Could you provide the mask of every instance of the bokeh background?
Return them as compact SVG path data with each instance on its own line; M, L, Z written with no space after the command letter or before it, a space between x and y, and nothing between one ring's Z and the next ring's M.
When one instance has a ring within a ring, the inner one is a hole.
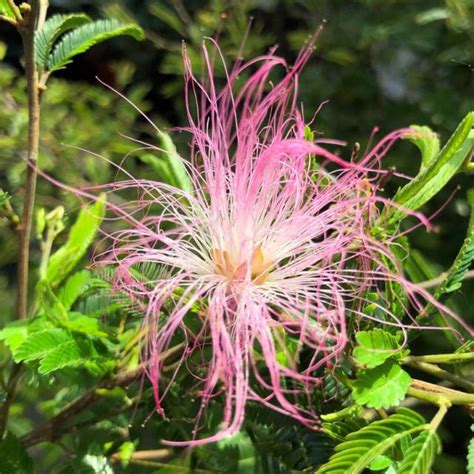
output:
M119 163L136 146L120 134L154 142L151 128L128 103L96 81L98 77L126 95L156 123L165 129L184 124L183 90L181 50L183 39L198 72L200 64L199 50L204 36L216 37L226 57L231 61L239 55L246 29L251 28L241 52L246 59L263 53L277 43L279 53L291 63L304 43L323 21L327 21L314 54L300 79L300 96L308 121L323 102L323 106L312 126L320 135L348 141L347 156L356 141L365 146L374 127L379 126L382 133L412 124L427 125L440 134L443 143L467 112L474 109L474 0L121 0L50 0L51 12L83 11L95 18L108 16L139 23L146 31L147 40L140 44L128 38L116 39L96 46L50 80L43 104L40 166L54 177L76 186L113 180L117 173L106 162L81 150L86 149ZM22 158L25 142L27 122L25 86L20 63L21 43L11 27L1 24L0 29L0 150L0 187L14 196L23 186L25 167ZM431 276L437 276L450 265L464 237L469 212L465 192L474 182L472 176L458 176L424 211L429 215L447 204L434 220L440 231L427 234L423 231L412 235L412 246L425 257ZM16 241L14 230L5 222L0 221L0 327L14 316ZM470 421L466 412L453 410L443 437L448 450L435 470L440 473L461 473ZM72 220L80 205L74 197L40 180L37 205L50 209L62 203ZM418 154L413 146L403 142L395 148L385 163L414 176L418 165ZM451 303L462 316L472 322L474 318L473 285L468 281ZM145 155L132 153L124 164L131 174L153 176ZM418 340L419 352L428 343L432 351L443 351L442 341L431 333ZM185 136L175 135L181 154L186 155ZM390 196L400 183L393 179L385 187ZM39 251L33 242L33 265L37 264Z

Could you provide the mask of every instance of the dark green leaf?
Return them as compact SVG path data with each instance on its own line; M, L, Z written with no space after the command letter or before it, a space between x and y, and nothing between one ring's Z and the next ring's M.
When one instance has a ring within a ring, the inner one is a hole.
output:
M48 70L52 71L63 68L66 65L71 62L73 57L86 51L93 46L108 39L119 36L128 35L133 37L138 40L142 40L144 36L143 30L135 24L124 24L112 19L109 20L99 20L83 25L64 35L55 46L53 51L48 60Z
M48 61L50 53L54 43L59 36L69 30L90 22L92 20L87 15L80 13L76 13L74 14L59 14L49 17L46 21L42 30L36 33L35 38L35 50L36 62L40 68L46 70L48 67Z
M33 462L26 451L22 446L19 440L15 436L10 433L8 433L4 439L0 443L0 474L32 474L34 471L34 467Z
M362 370L358 375L357 379L353 383L353 397L356 402L361 405L377 409L382 408L389 408L395 405L404 398L411 383L411 378L408 373L401 368L395 361L387 360L383 364L371 369Z

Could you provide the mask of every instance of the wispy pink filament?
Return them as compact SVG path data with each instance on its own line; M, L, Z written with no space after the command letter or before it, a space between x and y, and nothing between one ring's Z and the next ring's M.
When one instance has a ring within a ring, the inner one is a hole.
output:
M385 315L383 323L404 329L413 324L412 316L421 311L430 296L406 280L394 252L397 235L375 239L372 230L375 224L384 225L380 210L394 205L378 195L377 181L384 173L379 161L407 129L389 134L356 163L345 161L316 142L306 140L304 122L296 104L298 76L311 53L312 45L307 45L291 69L273 52L244 64L237 64L228 74L225 85L219 91L213 79L212 63L204 47L207 71L204 83L194 77L189 59L184 54L188 131L192 137L190 162L186 165L193 189L191 194L153 180L130 180L114 184L113 189L137 188L141 197L126 209L149 210L143 219L132 219L133 225L113 235L113 245L101 261L115 266L114 288L145 304L146 349L147 373L153 385L158 410L162 412L162 401L179 370L188 370L200 384L201 407L195 423L198 429L210 400L220 394L225 400L221 429L211 437L200 440L195 432L192 440L167 444L195 445L215 441L238 431L244 420L247 400L255 400L313 427L318 419L311 407L303 408L294 402L296 393L308 393L320 384L324 368L336 364L348 340L347 321L374 317L364 310L370 302ZM175 372L164 377L161 357L177 334L183 335L186 346ZM408 319L402 322L393 311L383 289L391 282L398 284L405 294L396 302L403 307ZM132 270L141 263L155 263L163 270L154 282L142 282ZM199 334L193 334L183 321L190 310L202 325ZM280 82L270 84L269 79L275 68L286 71ZM285 338L291 338L298 349L293 353L286 348ZM303 349L310 355L304 364L297 358ZM368 292L379 295L379 301L368 301ZM236 85L240 77L250 74L239 89ZM210 357L198 356L207 346ZM429 224L421 215L417 215L423 224ZM312 167L312 156L320 167ZM282 382L292 378L292 386ZM284 352L287 362L280 362Z

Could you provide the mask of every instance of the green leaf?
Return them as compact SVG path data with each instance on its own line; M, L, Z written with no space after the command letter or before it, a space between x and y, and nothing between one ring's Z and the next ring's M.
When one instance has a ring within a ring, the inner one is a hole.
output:
M100 324L98 319L80 314L81 313L69 313L69 320L63 322L65 327L74 332L81 333L85 334L89 336L100 337L106 337L108 334L101 330Z
M428 201L444 187L447 183L466 163L470 156L474 143L474 134L472 130L474 123L474 112L470 112L463 120L440 152L434 157L424 159L430 163L422 167L419 174L406 185L398 190L393 199L401 205L411 209L416 210ZM432 142L431 145L425 145L426 149L431 151L425 151L427 157L435 148ZM400 211L395 211L395 216L399 218L404 214ZM409 138L414 138L410 133Z
M79 343L73 339L61 344L46 354L44 358L41 361L38 372L42 374L47 374L65 367L76 367L84 364L90 361L93 354L90 344L85 342Z
M48 69L48 61L53 45L57 38L67 31L87 23L91 22L91 18L85 14L79 13L72 14L56 14L47 19L41 31L36 32L35 39L35 53L37 65L42 69Z
M7 1L8 0L0 0L0 14L5 16L9 18L15 19L16 18L15 14L13 10Z
M83 293L89 289L93 281L92 277L90 272L86 270L82 270L72 275L58 291L58 298L61 302L66 310L69 310L75 302Z
M9 347L12 352L13 352L25 341L28 336L28 321L16 321L10 323L1 330L0 331L0 340L4 341L5 345Z
M358 364L366 366L368 368L372 368L382 364L389 358L398 357L398 358L406 355L406 351L401 350L399 346L399 342L397 338L391 334L381 329L376 329L371 331L362 331L357 333L356 336L357 345L353 352L353 357Z
M385 453L390 448L406 436L421 430L426 426L425 421L418 413L406 408L398 408L396 413L383 420L376 421L357 431L348 434L344 441L335 447L335 453L326 464L322 466L317 470L317 474L357 474L362 472L366 468L379 456Z
M66 343L73 341L72 336L65 330L58 328L53 328L35 332L29 334L25 341L14 351L14 358L16 362L27 362L43 358L45 356L52 351Z
M440 143L438 135L426 126L411 125L409 128L415 130L415 133L408 133L403 137L411 142L418 147L421 153L421 162L420 171L423 171L434 159L440 151Z
M467 465L467 474L474 474L474 437L472 437L470 441L468 446ZM471 432L474 432L474 424L472 425L471 426Z
M395 405L404 398L411 383L411 378L407 372L402 369L399 364L391 360L387 360L383 364L371 369L362 370L358 375L358 377L353 383L353 397L356 402L361 405L377 409L384 408L389 408Z
M132 24L124 24L112 19L100 20L83 25L64 35L55 46L53 51L48 60L48 71L54 71L60 69L71 62L73 57L86 51L94 45L114 37L125 35L131 36L137 40L144 40L144 34L142 29L136 25Z
M474 259L474 189L470 189L468 192L468 201L471 208L471 214L466 236L462 246L454 262L450 268L444 280L435 293L435 298L439 300L443 296L453 292L459 289L463 282L464 276Z
M32 460L17 438L9 432L4 439L0 441L0 473L5 474L32 474L34 471L34 466Z
M105 213L105 195L102 195L97 202L90 206L87 206L82 209L75 223L71 229L66 243L53 254L50 259L47 266L44 282L48 283L53 288L59 285L62 281L78 263L85 254L95 238L98 229L101 223Z
M397 474L425 474L431 472L431 467L437 454L441 451L441 443L436 432L432 430L425 430L416 437L412 442L408 450L404 453L404 457L397 470Z
M458 290L462 285L466 273L474 259L474 189L468 190L468 201L471 207L471 214L466 237L453 263L447 273L443 281L436 291L434 296L437 301L442 302L452 293ZM442 326L447 326L445 319L440 316L436 307L430 302L416 320L428 325L433 317L437 325ZM459 344L457 339L451 331L448 330L444 332L446 336L456 348Z
M158 133L160 144L160 148L163 152L160 156L156 156L150 153L140 154L140 160L152 167L161 180L177 188L192 194L193 188L192 183L187 172L184 160L178 153L176 148L169 134L159 131Z

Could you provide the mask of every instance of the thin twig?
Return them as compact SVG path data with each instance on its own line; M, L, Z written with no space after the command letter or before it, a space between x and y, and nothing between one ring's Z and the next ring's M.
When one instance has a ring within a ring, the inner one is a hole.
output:
M456 364L465 362L474 361L474 352L468 352L466 353L435 354L418 356L407 356L401 360L402 363L421 362L435 363L442 364Z
M108 377L103 379L93 387L75 400L59 413L25 435L21 439L22 444L26 447L32 446L44 441L53 441L60 438L64 433L65 427L71 427L71 419L78 414L88 408L97 401L103 398L100 389L112 389L115 387L127 385L133 382L142 375L146 367L146 364L142 364L136 368L119 374L112 377ZM184 344L178 344L167 351L161 354L160 360L165 360L170 356L183 348Z
M19 25L17 21L17 20L14 19L6 16L4 15L0 15L0 20L3 21L4 21L16 27L20 26Z
M19 236L18 277L18 286L17 303L18 319L23 319L27 317L29 269L30 240L37 179L37 162L39 146L40 124L40 94L37 69L35 59L35 30L38 19L42 14L41 9L41 2L37 0L32 0L27 24L20 30L22 35L25 57L25 70L27 82L28 106L28 138L27 159L26 180L21 221L18 226Z

